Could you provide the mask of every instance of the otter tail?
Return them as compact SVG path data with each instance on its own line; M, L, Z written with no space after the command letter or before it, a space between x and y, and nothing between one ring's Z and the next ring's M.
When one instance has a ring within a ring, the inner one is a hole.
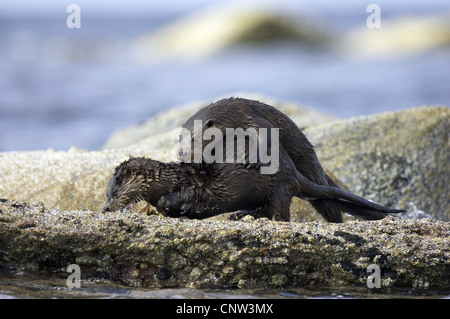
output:
M396 210L387 208L383 206L368 202L377 206L376 209L361 205L346 201L335 199L319 199L315 200L309 200L313 207L329 222L339 223L343 222L341 212L345 212L357 217L367 220L377 220L382 219L388 214L393 214L398 213L405 212L405 210Z
M317 211L329 222L342 222L341 212L347 212L355 216L368 220L376 220L384 218L388 214L392 214L404 212L406 210L397 210L388 208L369 201L339 188L336 184L329 179L333 186L323 185L319 185L314 183L299 173L297 173L299 181L298 185L297 196L308 200Z

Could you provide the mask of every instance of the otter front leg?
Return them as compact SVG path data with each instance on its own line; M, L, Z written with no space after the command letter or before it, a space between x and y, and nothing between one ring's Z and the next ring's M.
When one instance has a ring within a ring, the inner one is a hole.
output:
M192 203L188 202L185 196L180 196L180 194L172 194L170 195L165 195L160 198L156 206L157 210L166 216L173 217L179 217L183 215L183 213L190 209L192 207Z

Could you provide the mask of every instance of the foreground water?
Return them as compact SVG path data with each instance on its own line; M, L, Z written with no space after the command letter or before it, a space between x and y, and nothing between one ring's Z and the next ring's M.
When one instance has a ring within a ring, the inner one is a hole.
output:
M390 298L413 298L450 299L450 291L422 290L391 288L370 289L365 286L348 286L308 289L300 288L282 289L212 289L166 288L162 289L148 288L132 288L107 282L81 281L81 288L68 289L67 284L67 276L63 273L56 275L32 275L6 271L1 271L0 276L0 299L33 298L84 298L115 299L196 299L262 299L266 298L275 299L308 299L313 298L336 299L369 298L383 299Z

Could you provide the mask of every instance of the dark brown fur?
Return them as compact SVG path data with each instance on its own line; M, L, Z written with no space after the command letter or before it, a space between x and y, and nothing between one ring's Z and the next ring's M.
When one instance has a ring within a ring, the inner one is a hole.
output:
M299 184L297 188L297 193L292 194L301 198L307 198L312 205L328 222L342 222L341 212L346 212L364 219L383 219L387 213L396 213L403 212L403 210L393 210L378 205L374 206L372 203L357 196L346 192L346 199L341 197L343 191L338 186L325 172L317 157L312 145L297 125L286 115L272 106L256 101L239 98L227 98L212 104L200 110L186 121L183 127L193 132L194 120L201 120L205 125L204 129L211 127L219 128L225 137L225 128L241 128L245 129L252 128L279 128L280 149L290 157L299 175L296 179ZM317 196L317 187L332 190L336 196ZM208 164L202 163L197 167L206 171L215 170L217 163ZM194 158L186 159L182 155L186 150L180 149L181 160L194 162ZM241 188L245 188L247 184L243 179ZM194 155L193 148L190 154Z
M144 158L132 158L124 162L117 167L110 181L107 193L107 201L104 211L113 211L123 208L140 200L144 200L156 206L158 210L167 216L176 217L185 216L189 218L201 219L228 212L244 210L258 217L267 217L274 220L289 221L290 216L289 208L292 197L296 192L297 181L288 174L296 171L292 162L288 156L284 156L280 163L283 168L276 175L260 174L258 170L248 168L242 164L217 164L214 170L209 171L199 170L195 165L186 163L166 163Z

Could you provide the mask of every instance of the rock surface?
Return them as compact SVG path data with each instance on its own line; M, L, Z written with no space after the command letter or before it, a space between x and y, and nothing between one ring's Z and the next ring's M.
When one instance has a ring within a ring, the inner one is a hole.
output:
M54 209L47 210L41 203L28 203L0 200L0 268L12 269L29 272L62 272L70 263L80 265L82 278L105 278L131 286L144 287L238 288L273 287L309 287L347 285L367 285L367 267L372 264L379 265L382 287L396 287L450 289L450 224L432 219L411 220L389 217L381 221L354 221L342 224L330 224L322 222L300 223L273 222L268 220L222 221L202 221L167 218L142 214L104 213L89 211L61 211Z

